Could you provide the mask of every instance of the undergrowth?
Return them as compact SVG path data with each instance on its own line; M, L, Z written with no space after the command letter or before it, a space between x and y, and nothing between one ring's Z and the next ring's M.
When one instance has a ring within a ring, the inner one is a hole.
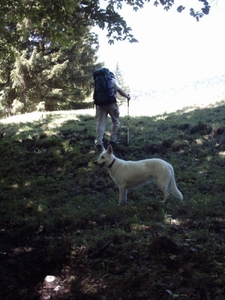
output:
M128 204L118 207L118 190L105 169L99 169L93 164L98 155L93 146L95 131L95 119L90 116L71 116L67 118L59 114L46 114L36 122L2 124L0 142L1 159L0 174L0 255L1 285L0 294L2 299L60 299L191 299L225 299L225 245L224 241L225 227L225 110L224 101L214 106L202 109L181 110L174 113L150 117L130 118L130 144L126 146L127 118L121 118L121 127L119 135L119 143L115 151L116 156L126 160L135 160L153 157L159 157L169 162L174 166L177 184L184 197L182 202L171 197L166 205L161 205L162 195L153 184L128 192ZM58 289L46 289L44 280L47 275L55 275Z

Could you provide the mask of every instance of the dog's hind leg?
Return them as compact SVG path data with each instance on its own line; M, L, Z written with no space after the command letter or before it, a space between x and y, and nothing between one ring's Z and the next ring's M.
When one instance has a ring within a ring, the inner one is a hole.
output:
M160 190L162 191L164 195L164 199L160 202L165 203L166 203L166 202L168 199L170 195L167 190L163 189L165 190Z
M165 203L168 199L170 195L168 191L168 186L169 182L165 182L170 180L163 181L160 181L160 182L156 180L156 183L161 192L163 193L164 197L162 201L162 203Z
M126 202L127 202L127 191L126 187L119 187L119 201L118 205L122 205L123 204Z

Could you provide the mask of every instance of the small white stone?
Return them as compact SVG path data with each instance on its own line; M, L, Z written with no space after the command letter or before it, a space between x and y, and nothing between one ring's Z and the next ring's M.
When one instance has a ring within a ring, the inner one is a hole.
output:
M49 275L45 277L45 281L48 282L52 282L56 280L56 277L51 275Z

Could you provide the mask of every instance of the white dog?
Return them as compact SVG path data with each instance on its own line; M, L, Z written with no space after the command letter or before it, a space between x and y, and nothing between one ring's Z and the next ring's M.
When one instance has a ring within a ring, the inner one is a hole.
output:
M163 192L164 198L162 202L167 202L165 201L169 198L169 194L171 194L178 199L183 200L183 196L181 192L177 188L174 174L174 170L172 165L161 159L155 158L136 161L125 161L121 159L116 158L113 151L111 144L108 148L101 153L95 163L101 167L106 166L110 175L113 180L117 185L119 189L119 205L124 204L127 200L127 189L137 187L150 181L154 180L158 187Z

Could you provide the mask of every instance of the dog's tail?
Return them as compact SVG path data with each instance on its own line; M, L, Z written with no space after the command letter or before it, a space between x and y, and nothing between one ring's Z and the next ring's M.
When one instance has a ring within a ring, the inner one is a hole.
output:
M179 191L177 187L175 177L173 173L173 177L172 175L169 185L169 192L176 198L180 200L183 200L183 196L181 192Z

